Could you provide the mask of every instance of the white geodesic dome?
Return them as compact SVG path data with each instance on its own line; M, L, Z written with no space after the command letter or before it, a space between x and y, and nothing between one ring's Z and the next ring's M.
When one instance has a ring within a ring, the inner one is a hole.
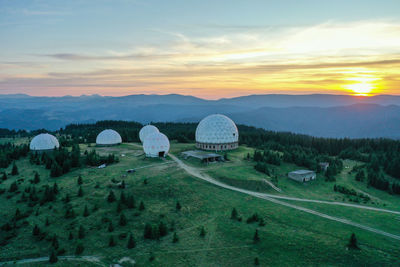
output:
M167 136L162 133L158 132L158 133L149 134L145 139L143 143L143 148L145 153L147 157L165 157L168 153L170 146L169 140Z
M235 124L231 119L224 115L218 114L212 114L201 120L197 127L195 135L196 142L200 143L213 144L227 144L234 143L238 142L239 135L238 130Z
M147 125L143 127L142 127L139 133L139 137L141 142L143 143L146 137L147 136L154 133L159 133L159 132L158 128L152 125Z
M59 143L56 137L50 134L46 133L43 133L36 136L31 140L30 145L30 150L38 151L43 150L51 150L55 148L59 148Z
M106 129L99 133L96 139L96 144L99 145L116 145L122 143L122 139L119 133L114 130L110 129Z

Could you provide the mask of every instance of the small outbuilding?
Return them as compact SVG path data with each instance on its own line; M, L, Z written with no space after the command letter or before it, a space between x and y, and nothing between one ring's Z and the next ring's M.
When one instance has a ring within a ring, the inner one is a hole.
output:
M307 170L297 170L288 173L288 177L293 180L300 182L306 182L317 179L316 178L316 173L315 171Z
M192 157L198 159L200 159L202 163L215 162L224 161L223 156L220 155L215 153L211 153L203 151L197 150L190 150L192 151L188 151L182 152L182 156L183 155L185 159Z
M327 170L329 166L329 162L319 162L319 165L322 171L327 171Z
M110 129L106 129L99 133L96 139L96 144L100 146L109 146L118 145L122 143L122 139L119 133L114 130Z
M30 145L30 150L38 152L52 150L56 148L59 148L59 143L56 137L50 134L46 133L43 133L36 136L31 140Z

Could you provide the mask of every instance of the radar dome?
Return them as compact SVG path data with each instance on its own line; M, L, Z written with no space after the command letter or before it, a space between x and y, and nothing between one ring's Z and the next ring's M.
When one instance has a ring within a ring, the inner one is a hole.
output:
M158 132L158 133L149 134L145 139L143 143L143 148L145 153L147 157L165 157L168 153L170 146L169 140L167 136L162 133Z
M99 145L106 146L117 145L121 143L122 143L122 139L119 133L114 130L110 129L106 129L99 133L96 139L96 144Z
M159 132L158 128L152 125L147 125L143 127L142 127L139 133L139 137L141 142L143 143L146 137L147 136L154 133L158 133Z
M54 149L55 148L59 148L59 143L56 137L50 134L46 133L43 133L36 136L31 140L30 145L30 149L35 151L50 150Z

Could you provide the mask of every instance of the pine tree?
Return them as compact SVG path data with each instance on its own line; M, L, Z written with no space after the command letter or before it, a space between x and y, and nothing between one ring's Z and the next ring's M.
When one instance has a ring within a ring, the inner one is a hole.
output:
M75 251L75 255L81 255L83 253L84 249L83 245L82 244L78 244Z
M260 241L260 236L259 238L258 230L256 229L253 239L254 242L256 243Z
M133 195L129 195L127 201L127 206L130 210L131 209L135 208L135 200Z
M236 208L233 208L231 214L231 219L232 219L236 220L238 216L238 212L237 212Z
M177 200L176 206L176 210L179 211L180 211L182 207L181 206L180 202L178 201Z
M7 180L7 176L5 172L4 172L2 176L2 180L4 181Z
M53 191L54 195L58 194L58 192L59 192L57 183L55 182L53 185Z
M84 210L83 215L84 217L88 217L90 214L89 215L89 211L86 204Z
M108 232L113 232L114 231L114 227L113 226L112 221L110 221L108 227Z
M168 230L166 225L165 223L161 221L158 226L159 235L162 237L167 235L168 234Z
M83 180L81 176L80 174L77 180L77 183L79 186L83 184Z
M85 236L85 230L83 226L81 224L78 231L78 237L79 239L83 239Z
M16 182L14 181L10 186L8 191L10 192L14 192L18 190L18 186Z
M127 220L124 214L122 213L120 216L119 225L121 226L125 226L127 224Z
M127 248L130 249L134 248L136 245L136 243L132 234L130 234L128 241Z
M113 191L110 191L108 197L107 198L108 202L112 203L113 202L116 200L115 196Z
M109 241L109 247L112 247L116 245L115 241L113 236L110 236Z
M50 224L49 220L46 216L45 226L49 226Z
M176 243L180 240L179 239L177 235L176 232L174 232L173 237L173 241L171 242Z
M122 210L122 205L120 201L117 203L117 210L116 208L117 213L120 213Z
M121 191L120 197L120 201L122 204L126 204L127 201L125 196L124 191Z
M53 248L57 250L59 247L58 239L56 234L55 234L52 239L52 244Z
M258 257L257 256L254 260L254 265L258 266L259 265L260 265Z
M356 236L353 232L352 234L349 241L348 247L352 249L359 249L357 240Z
M200 237L205 237L206 233L204 226L202 226L200 232Z
M70 201L70 197L68 193L67 193L64 200L65 203L69 203Z
M69 232L68 240L72 240L73 239L73 235L72 232Z
M263 218L260 218L259 221L259 226L265 226L265 223Z
M11 174L12 175L14 176L19 174L18 168L15 163L14 161L13 164Z
M126 187L124 179L121 183L120 189L121 187L121 189L125 189Z
M38 236L40 233L40 228L35 224L34 228L33 229L32 233L34 236Z
M40 176L36 171L34 177L33 182L34 184L38 184L40 181Z
M139 211L143 211L145 209L145 205L144 205L143 201L141 201L139 207Z
M58 260L58 259L54 251L55 250L53 250L50 255L49 260L50 264L51 262L52 264L57 262Z
M80 186L78 191L78 195L76 196L81 197L83 196L83 191L81 186Z

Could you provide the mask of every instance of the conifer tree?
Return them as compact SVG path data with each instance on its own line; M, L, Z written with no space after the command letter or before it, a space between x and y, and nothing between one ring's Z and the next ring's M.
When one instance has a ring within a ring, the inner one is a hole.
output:
M57 183L55 182L53 185L53 193L56 194L59 192Z
M87 205L86 204L84 210L83 215L84 217L88 217L90 215L89 212Z
M83 239L85 236L85 230L83 226L81 224L78 231L78 237L79 239Z
M113 224L112 221L110 221L108 227L108 232L113 232L114 230Z
M259 266L260 265L258 257L257 256L254 260L254 265Z
M68 193L67 193L64 200L65 203L69 203L70 201L70 197Z
M68 240L72 240L73 239L73 235L72 232L69 232Z
M144 202L142 201L141 200L139 207L139 211L143 211L145 208Z
M81 176L80 174L77 180L77 183L79 186L83 184L83 180Z
M2 180L4 181L7 180L7 176L5 172L4 172L2 176Z
M46 217L45 226L49 226L50 224L48 217Z
M12 183L11 184L8 191L11 192L16 192L18 190L18 186L16 182L15 181Z
M200 237L205 237L206 233L204 226L202 226L200 232Z
M124 191L121 191L120 197L120 201L122 204L126 204L127 200L125 196Z
M112 247L116 245L115 241L113 236L110 236L109 241L109 247Z
M122 210L122 205L120 201L117 203L117 210L116 208L117 213L120 213Z
M177 243L179 240L178 236L177 235L175 231L173 235L173 240L172 241L173 243Z
M78 244L75 251L75 255L80 255L82 254L84 250L84 246L82 244Z
M125 226L127 224L127 220L124 214L122 213L120 216L119 225L121 226Z
M58 259L53 249L52 251L49 258L49 262L52 263L52 264L57 262L58 260Z
M113 191L111 190L109 193L108 197L107 198L108 202L112 203L113 202L116 200L115 196Z
M34 236L38 236L40 233L40 229L37 225L36 223L33 229L32 233Z
M83 191L81 186L80 186L78 191L78 195L76 196L81 197L83 196Z
M176 206L176 210L179 211L180 211L182 207L181 206L180 202L178 201L177 200Z
M133 195L129 195L127 199L127 206L130 210L131 209L135 208L135 202L134 197Z
M233 208L231 214L231 219L232 219L236 220L237 219L238 213L236 209L237 208Z
M352 234L349 241L348 247L352 249L359 249L357 240L356 236L353 232Z
M253 239L254 242L256 243L260 241L260 238L258 233L258 229L256 229Z
M15 163L15 160L13 163L11 174L12 175L14 176L19 174L18 168Z
M167 235L168 233L168 229L166 225L163 221L161 221L158 226L158 231L160 236L162 237Z
M52 245L55 250L57 250L59 247L58 239L56 234L55 233L52 239Z
M128 241L127 248L130 249L134 248L136 245L135 239L134 238L132 234L130 234Z
M36 171L34 177L33 182L34 184L38 184L40 181L40 176Z

